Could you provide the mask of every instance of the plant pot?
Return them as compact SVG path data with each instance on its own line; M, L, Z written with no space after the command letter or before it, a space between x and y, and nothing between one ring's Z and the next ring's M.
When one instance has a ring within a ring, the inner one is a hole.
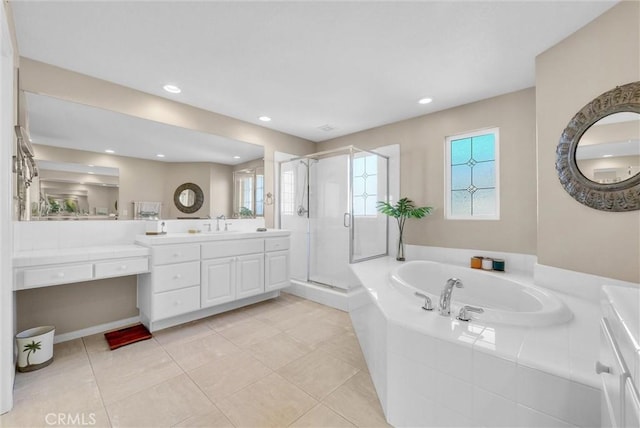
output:
M17 370L20 372L30 372L47 366L53 362L53 342L55 331L55 326L42 326L23 331L16 335L16 342L18 350L18 355Z

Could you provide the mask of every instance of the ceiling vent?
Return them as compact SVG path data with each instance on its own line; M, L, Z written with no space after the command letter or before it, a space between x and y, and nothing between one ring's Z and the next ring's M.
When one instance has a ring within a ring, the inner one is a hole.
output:
M326 124L321 126L320 126L317 128L323 131L328 132L332 131L337 128L330 126L332 125Z

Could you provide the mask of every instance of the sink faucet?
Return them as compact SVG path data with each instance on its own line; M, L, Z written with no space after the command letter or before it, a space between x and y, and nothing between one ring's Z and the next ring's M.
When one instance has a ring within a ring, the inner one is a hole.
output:
M208 232L211 232L212 231L211 227L211 223L204 223L203 226L207 226L208 228Z
M457 288L463 288L463 283L459 279L455 278L449 278L440 296L439 310L441 315L448 316L450 315L451 296L454 286Z
M219 221L222 220L226 221L226 216L224 214L220 214L222 215L216 217L216 231L219 232L220 230Z

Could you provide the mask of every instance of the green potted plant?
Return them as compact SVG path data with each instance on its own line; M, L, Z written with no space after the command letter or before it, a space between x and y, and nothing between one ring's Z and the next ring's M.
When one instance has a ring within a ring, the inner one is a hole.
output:
M396 219L399 230L399 235L396 260L401 261L405 261L404 252L403 233L406 220L409 218L413 218L420 219L431 213L433 207L416 207L413 202L413 201L405 197L401 199L394 205L384 201L378 201L377 206L378 211L388 216Z

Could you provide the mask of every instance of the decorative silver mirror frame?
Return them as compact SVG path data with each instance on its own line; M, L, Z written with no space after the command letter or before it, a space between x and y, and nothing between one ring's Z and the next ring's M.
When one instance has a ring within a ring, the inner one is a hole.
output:
M636 210L640 210L640 174L622 182L607 184L602 184L591 181L580 172L576 160L576 151L578 143L585 132L595 123L601 119L614 113L627 112L640 113L640 81L619 86L597 97L581 109L571 120L563 132L556 150L556 168L561 184L570 195L579 202L587 206L598 210L619 212Z
M195 212L199 210L202 206L204 201L204 195L202 190L197 184L191 183L185 183L176 188L174 195L174 203L177 209L184 213L190 214ZM180 194L185 190L191 190L195 193L194 204L191 206L186 206L181 203L180 198Z

